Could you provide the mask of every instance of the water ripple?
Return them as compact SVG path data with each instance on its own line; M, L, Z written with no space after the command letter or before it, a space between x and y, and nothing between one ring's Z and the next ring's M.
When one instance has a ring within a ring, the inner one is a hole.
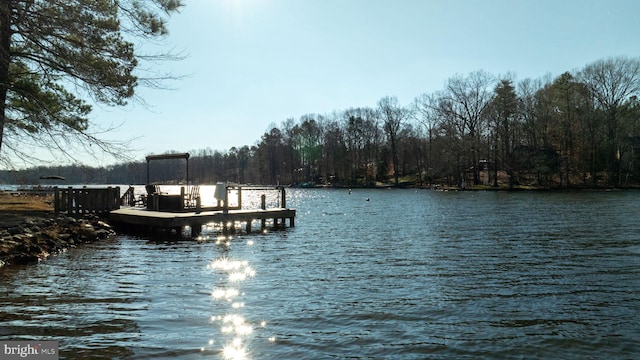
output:
M37 266L1 269L0 292L1 339L59 339L62 356L69 359L100 358L247 358L256 359L311 358L493 359L528 358L578 359L587 358L640 358L640 225L632 215L640 212L640 193L452 193L406 190L354 190L350 193L339 190L291 190L289 204L299 210L295 228L258 235L243 235L231 238L205 233L211 241L191 242L154 241L124 236L71 250Z

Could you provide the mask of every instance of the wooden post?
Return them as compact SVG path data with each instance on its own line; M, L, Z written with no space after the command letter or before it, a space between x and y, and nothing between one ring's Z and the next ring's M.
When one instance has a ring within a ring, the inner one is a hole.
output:
M87 212L88 200L88 193L86 189L86 186L83 186L83 188L79 190L79 195L80 199L79 204L79 209L78 213L83 214Z
M281 206L284 210L286 207L286 192L284 186L281 186L280 188L281 202ZM285 228L286 226L286 218L281 218L279 222L279 226L282 228Z
M120 188L119 186L114 188L115 193L113 197L112 198L112 204L110 207L109 211L113 210L118 209L121 207L120 200ZM132 187L131 197L135 200L135 195Z
M90 190L92 191L87 190L88 192L93 193L92 197L92 202L89 209L93 213L97 213L103 211L106 207L107 204L106 199L106 195L108 194L108 190L104 189L98 189L96 190Z
M249 233L251 232L252 222L252 220L247 220L246 227L246 232Z
M237 190L238 192L238 208L241 209L242 209L242 190L241 186L238 186Z
M56 215L58 215L60 211L60 191L58 187L56 186L54 189L54 210Z
M200 235L202 231L202 225L200 224L194 224L190 226L191 228L191 236L195 238L196 237Z
M181 211L184 210L185 193L185 189L184 186L181 186L180 189L180 200L181 198L179 210Z
M261 196L261 208L262 210L266 210L266 196L267 195L263 194ZM266 227L266 219L263 217L261 220L261 230L264 231Z
M286 192L284 187L280 187L281 195L281 201L280 203L282 208L286 208Z
M225 187L224 200L223 199L224 203L223 210L224 213L228 213L229 209L228 200L229 196L228 192L228 188Z
M68 187L67 192L68 190L68 203L67 210L69 215L73 214L72 213L73 204L74 200L72 195L73 193L73 189L72 187Z

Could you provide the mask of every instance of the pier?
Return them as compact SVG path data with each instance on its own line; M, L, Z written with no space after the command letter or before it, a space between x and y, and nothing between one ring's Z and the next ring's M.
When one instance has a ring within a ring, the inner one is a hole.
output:
M265 230L269 220L274 228L281 228L286 226L287 218L291 227L295 226L295 209L277 209L241 210L193 212L171 212L151 211L139 208L122 208L109 212L109 220L114 223L127 226L143 227L152 232L160 230L174 230L180 234L185 226L190 228L192 238L200 235L203 226L209 224L221 224L224 233L234 232L237 223L244 223L247 233L252 232L253 221L259 221L261 230Z
M54 188L54 205L56 213L62 213L72 216L82 216L88 214L104 216L112 223L121 229L144 230L153 233L170 230L180 234L184 228L189 227L192 237L198 237L202 231L203 226L212 224L220 226L224 233L233 233L238 226L245 227L247 234L253 230L254 222L258 222L259 227L262 232L269 226L278 229L295 226L296 209L286 208L286 189L281 186L249 186L229 185L221 183L215 186L215 198L210 201L214 205L203 205L199 192L200 186L180 187L180 194L168 194L163 192L160 186L147 187L147 193L136 197L134 187L130 187L120 196L120 187L92 188ZM254 193L261 201L255 209L244 208L242 198L248 192ZM278 192L276 203L268 205L265 197L268 192Z
M252 232L253 221L259 221L261 230L265 230L269 222L274 228L284 228L288 219L290 228L295 226L295 209L286 208L286 191L284 186L255 186L228 184L221 182L216 184L211 199L202 199L200 185L189 185L189 153L175 153L177 154L147 155L147 182L144 193L137 193L135 188L131 185L121 196L120 187L94 188L83 187L79 188L55 189L54 205L56 213L80 216L87 214L103 215L120 228L141 228L153 233L164 230L169 230L181 234L184 227L190 227L192 237L199 236L204 225L218 224L226 234L235 231L236 224L244 224L247 232ZM150 179L150 170L149 165L150 161L180 159L186 160L185 176L186 186L180 186L179 193L165 191L165 187L171 188L176 186L151 184ZM250 209L243 205L243 194L248 191L260 197L260 203L253 201ZM267 204L266 195L277 191L276 204Z
M220 183L215 186L214 197L214 205L207 206L202 204L199 186L180 187L180 194L164 194L160 186L146 186L147 194L140 195L140 200L135 199L133 188L129 188L122 197L122 204L130 204L110 211L108 215L110 222L122 227L133 227L153 232L170 230L180 234L185 227L190 228L192 237L199 236L204 225L219 224L225 234L236 231L236 225L245 227L247 233L251 232L255 221L259 222L261 232L270 224L274 228L285 228L288 220L289 227L295 227L296 209L286 208L286 189L282 186L250 186L228 185L224 183ZM260 207L255 209L244 208L242 198L249 191L260 196ZM271 207L267 206L266 192L278 192L277 203Z

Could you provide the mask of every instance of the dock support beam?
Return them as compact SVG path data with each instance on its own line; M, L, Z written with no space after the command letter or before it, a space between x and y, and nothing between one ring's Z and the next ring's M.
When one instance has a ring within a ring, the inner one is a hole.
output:
M202 230L202 225L200 224L194 224L190 226L191 230L191 235L193 238L197 237L201 234Z

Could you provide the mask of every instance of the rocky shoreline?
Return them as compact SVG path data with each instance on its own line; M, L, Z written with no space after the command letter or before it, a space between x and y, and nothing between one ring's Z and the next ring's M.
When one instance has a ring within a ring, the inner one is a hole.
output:
M111 226L95 215L90 215L78 219L63 215L53 215L41 217L21 217L18 221L8 222L0 225L0 266L36 263L47 258L52 255L77 246L84 243L107 239L116 234Z

